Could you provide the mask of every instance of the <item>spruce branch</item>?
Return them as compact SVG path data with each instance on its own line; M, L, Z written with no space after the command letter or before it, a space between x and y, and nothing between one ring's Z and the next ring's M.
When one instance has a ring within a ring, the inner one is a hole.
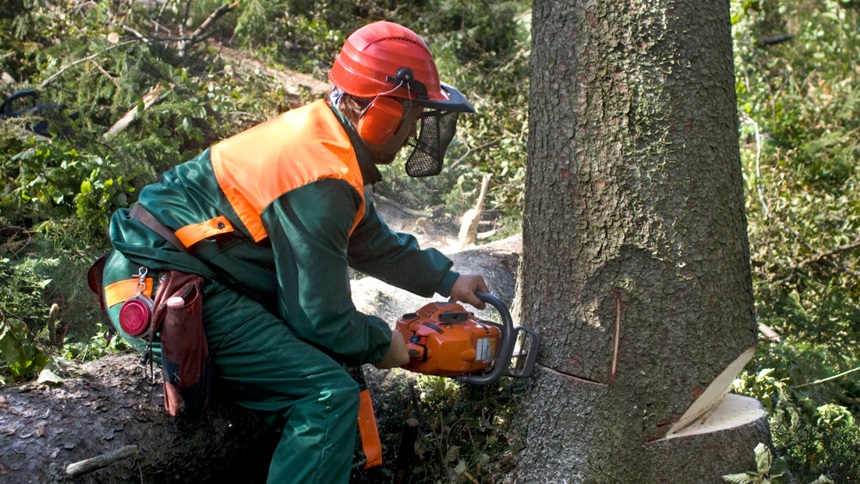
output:
M91 55L72 62L61 69L40 84L40 89L43 89L70 68L93 59L103 54L119 47L127 45L139 41L135 39L113 45Z

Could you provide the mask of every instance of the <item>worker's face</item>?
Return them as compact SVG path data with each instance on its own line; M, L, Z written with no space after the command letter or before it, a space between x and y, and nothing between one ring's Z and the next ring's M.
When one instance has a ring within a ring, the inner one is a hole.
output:
M397 154L406 144L407 140L411 137L417 137L418 123L424 108L413 105L411 108L405 106L406 112L396 132L384 144L376 144L365 141L365 144L375 164L389 164L393 162Z

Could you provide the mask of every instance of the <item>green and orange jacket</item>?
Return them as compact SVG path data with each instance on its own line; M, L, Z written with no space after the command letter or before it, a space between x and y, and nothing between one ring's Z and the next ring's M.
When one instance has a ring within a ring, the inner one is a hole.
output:
M286 321L300 337L349 365L380 361L390 343L391 331L385 320L358 312L351 299L348 267L425 297L438 293L447 297L458 274L450 270L453 262L435 249L420 250L414 237L390 231L364 195L364 185L378 181L381 176L348 121L321 100L279 116L212 146L195 158L164 173L158 182L143 188L137 202L177 235L188 249L183 253L129 215L127 209L118 210L111 218L110 235L114 248L134 263L158 270L182 270L216 280L255 300Z

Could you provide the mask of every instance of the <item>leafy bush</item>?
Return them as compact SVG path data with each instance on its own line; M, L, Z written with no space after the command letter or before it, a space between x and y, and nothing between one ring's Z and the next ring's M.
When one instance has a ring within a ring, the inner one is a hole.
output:
M760 398L768 407L776 450L786 458L793 475L806 483L824 474L839 482L859 478L860 434L854 421L860 410L860 385L845 373L860 366L860 355L857 350L860 339L860 285L857 281L860 267L858 228L860 221L860 171L857 164L860 97L856 60L860 54L860 5L852 1L827 0L820 2L750 0L733 2L733 9L738 97L741 120L741 145L747 186L751 255L759 321L783 336L781 344L772 343L761 346L753 363L759 371L745 375L740 390Z
M49 308L45 307L40 296L42 292L51 281L44 276L45 267L55 265L58 261L49 259L37 260L29 260L21 264L13 265L8 258L1 258L0 263L0 285L5 288L0 294L0 362L6 369L0 373L0 378L11 377L16 380L35 376L48 363L48 357L37 343L36 335L40 329L42 321L47 319Z
M754 450L756 456L757 468L755 472L751 471L743 473L723 476L723 481L736 484L788 484L790 475L784 460L778 458L774 459L770 449L762 443L758 443Z

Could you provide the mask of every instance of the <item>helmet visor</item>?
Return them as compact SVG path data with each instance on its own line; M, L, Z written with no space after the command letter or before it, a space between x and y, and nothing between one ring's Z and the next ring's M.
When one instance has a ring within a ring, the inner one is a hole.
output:
M408 143L413 149L406 161L405 166L406 173L413 177L437 176L441 171L445 154L456 132L456 126L459 112L449 112L433 110L422 114L419 133L417 137L408 139Z

